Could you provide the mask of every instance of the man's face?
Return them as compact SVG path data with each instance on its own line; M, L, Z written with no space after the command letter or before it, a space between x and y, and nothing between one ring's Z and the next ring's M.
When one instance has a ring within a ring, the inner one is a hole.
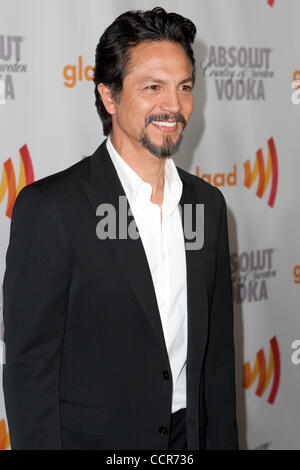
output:
M122 140L127 139L136 147L141 145L157 157L170 156L178 150L182 137L183 130L187 124L193 109L192 82L192 67L181 44L164 41L158 42L146 41L130 49L130 56L129 73L125 77L119 103L116 103L116 113L112 116L113 134L122 134Z

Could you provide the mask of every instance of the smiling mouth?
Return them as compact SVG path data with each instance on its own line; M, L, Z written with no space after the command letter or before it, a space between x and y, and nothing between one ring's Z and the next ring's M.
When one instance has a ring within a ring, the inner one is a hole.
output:
M151 124L152 124L157 128L164 131L168 132L172 132L176 130L178 125L177 121L152 121Z

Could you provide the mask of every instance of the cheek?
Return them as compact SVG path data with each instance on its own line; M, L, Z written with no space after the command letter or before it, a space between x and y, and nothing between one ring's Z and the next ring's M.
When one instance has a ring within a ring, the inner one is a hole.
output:
M193 111L193 105L194 107L193 99L189 99L191 100L188 100L184 103L183 110L184 115L188 121Z
M121 113L119 113L118 118L118 122L120 127L124 130L132 135L136 136L140 134L142 130L145 126L145 114L139 110L137 110L135 106L123 108Z
M136 104L136 111L140 113L140 116L143 116L145 122L146 117L151 114L153 113L153 111L157 106L157 100L154 100L152 96L151 98L150 96L148 97L144 97L140 98Z
M190 115L192 113L194 104L193 96L192 96L187 100L186 104L187 110L187 111Z
M144 128L146 118L152 111L154 107L152 101L144 97L135 97L125 102L122 111L122 120L130 121L133 125L143 126Z

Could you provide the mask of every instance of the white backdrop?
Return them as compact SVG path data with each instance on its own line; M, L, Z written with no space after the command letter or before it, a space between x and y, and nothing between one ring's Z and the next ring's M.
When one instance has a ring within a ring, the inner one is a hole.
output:
M158 3L150 0L0 0L0 284L3 279L10 224L10 214L17 192L26 184L67 167L94 151L104 138L94 103L94 90L92 77L96 45L105 28L122 12L133 9L150 9L157 5L191 18L197 26L197 38L194 48L197 64L194 113L185 134L181 150L174 158L177 165L219 186L227 200L235 310L236 367L239 436L241 449L300 449L300 411L299 407L300 341L299 298L300 294L299 207L300 143L299 139L300 109L300 90L292 89L292 82L300 77L300 27L300 0L162 0ZM0 400L0 449L10 448L2 394Z

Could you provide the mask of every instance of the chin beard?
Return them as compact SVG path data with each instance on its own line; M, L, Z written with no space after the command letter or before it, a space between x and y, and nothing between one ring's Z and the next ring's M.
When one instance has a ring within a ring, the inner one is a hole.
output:
M165 136L164 144L161 146L153 144L150 139L147 133L145 131L140 135L139 143L155 156L159 158L165 157L169 157L176 153L180 146L183 137L183 133L180 134L175 144L173 144L169 136Z

